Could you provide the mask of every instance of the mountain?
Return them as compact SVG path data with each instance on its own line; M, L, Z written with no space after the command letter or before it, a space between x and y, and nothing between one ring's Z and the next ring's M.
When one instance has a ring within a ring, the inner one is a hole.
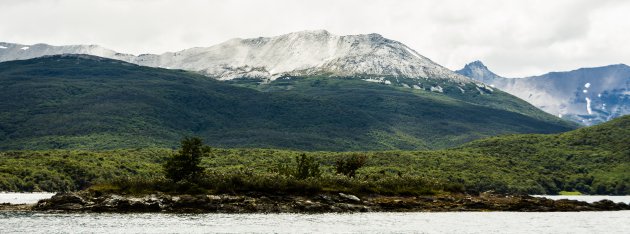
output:
M68 148L96 149L176 146L181 136L196 135L203 137L210 145L224 147L253 147L348 151L353 150L429 149L450 147L483 137L512 133L552 133L575 129L575 125L545 113L521 100L503 92L472 82L464 83L443 79L426 79L421 85L417 80L398 78L399 84L365 82L359 77L339 77L333 80L325 76L286 76L267 82L260 83L255 80L241 79L221 82L192 72L140 66L122 61L86 55L57 55L0 63L0 127L0 149L35 149Z
M498 80L505 79L497 75L488 69L481 61L478 60L473 62L466 64L464 68L460 70L456 71L456 73L466 76L475 80L480 81L486 84L491 84Z
M112 58L125 61L126 60L130 60L136 56L125 54L121 54L109 49L96 45L80 45L58 46L54 46L40 43L40 44L29 45L1 42L0 43L0 62L16 60L22 60L40 57L48 55L71 54L85 54L108 58Z
M504 78L492 73L485 65L477 61L466 65L462 70L456 71L459 73L507 92L529 102L534 105L551 114L586 125L598 124L630 113L630 67L622 64L591 68L585 68L564 72L553 72L542 75L523 78Z
M396 77L445 79L469 84L470 80L439 65L403 44L376 34L338 36L323 30L291 33L274 37L263 37L247 39L234 39L209 47L198 47L175 52L164 53L159 55L147 54L136 56L118 53L95 45L53 46L43 44L27 45L0 43L0 61L6 61L39 57L46 55L63 54L86 54L121 60L139 65L193 71L221 80L228 80L236 78L256 78L269 81L286 75L297 76L323 75L341 77L360 76L364 79L384 81L384 77Z

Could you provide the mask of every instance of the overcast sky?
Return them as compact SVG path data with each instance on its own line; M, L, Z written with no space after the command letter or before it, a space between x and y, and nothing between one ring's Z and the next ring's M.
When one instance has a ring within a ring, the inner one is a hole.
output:
M276 0L232 0L228 1L142 0L1 0L0 5L0 41L28 44L45 43L56 45L77 44L98 44L124 53L159 53L197 46L209 46L237 37L243 38L278 35L301 30L325 29L337 35L375 33L404 43L438 63L456 71L472 60L481 60L492 70L501 75L509 77L536 75L548 72L621 63L630 64L630 1L622 0L496 0L474 1L450 0L381 1L359 0Z

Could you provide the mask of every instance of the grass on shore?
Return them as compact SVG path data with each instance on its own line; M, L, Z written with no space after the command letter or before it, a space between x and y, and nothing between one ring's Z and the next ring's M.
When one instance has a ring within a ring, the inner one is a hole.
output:
M560 190L559 195L562 195L575 196L584 195L581 192L577 191L561 191Z

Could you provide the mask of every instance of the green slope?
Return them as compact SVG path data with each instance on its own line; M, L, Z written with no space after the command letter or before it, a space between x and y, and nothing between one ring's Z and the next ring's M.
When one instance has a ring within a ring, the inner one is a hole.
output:
M624 116L596 126L576 130L560 134L544 135L515 135L489 138L475 141L460 147L456 151L486 155L502 162L509 168L516 178L520 177L534 180L548 191L554 193L563 190L576 190L584 193L599 194L630 194L630 116Z
M118 61L89 56L64 55L0 63L0 149L48 149L59 148L82 149L103 149L145 147L175 147L183 135L199 135L211 145L219 147L260 147L293 149L346 151L353 150L426 149L450 147L484 137L510 133L547 133L567 131L577 126L548 115L513 97L497 91L491 95L474 92L475 87L466 87L468 92L462 93L451 84L442 84L446 92L440 93L371 83L354 79L333 79L317 77L281 79L270 84L240 87L184 71L142 67Z

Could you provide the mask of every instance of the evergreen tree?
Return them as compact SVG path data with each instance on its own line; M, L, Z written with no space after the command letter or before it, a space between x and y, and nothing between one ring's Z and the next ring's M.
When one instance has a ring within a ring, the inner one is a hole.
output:
M209 152L210 147L204 146L202 140L196 137L186 137L181 142L181 148L178 153L171 156L164 165L164 169L166 173L166 177L174 182L178 182L183 180L194 181L203 172L203 168L199 166L201 161L201 157Z

